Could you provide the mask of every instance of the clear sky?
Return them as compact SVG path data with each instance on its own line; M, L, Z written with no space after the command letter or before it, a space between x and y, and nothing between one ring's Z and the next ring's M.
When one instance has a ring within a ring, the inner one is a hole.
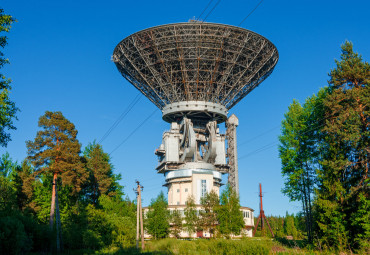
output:
M12 133L12 139L7 148L0 148L0 155L7 150L15 160L22 161L26 156L25 140L33 140L36 134L38 118L46 111L61 111L76 127L79 132L78 137L83 146L102 137L139 92L121 76L111 59L114 48L123 38L135 32L152 26L186 21L199 15L210 0L173 1L168 0L156 1L105 1L83 0L45 1L1 0L0 7L17 19L9 35L9 43L4 52L11 62L2 72L13 80L11 96L21 111L18 115L17 130ZM258 182L263 184L265 214L282 215L287 211L297 213L301 204L290 202L281 192L284 181L281 175L281 167L277 149L280 124L289 105L294 98L302 102L327 84L328 73L335 65L334 59L340 58L340 45L346 40L353 41L355 50L368 62L370 58L370 0L323 0L281 1L265 0L241 26L263 35L276 45L280 58L272 75L230 111L239 117L238 136L239 176L241 204L258 210ZM161 113L159 109L146 123L120 147L111 154L116 173L121 173L126 194L132 199L135 178L143 182L143 202L145 206L163 189L164 177L156 173L157 160L153 151L160 145L163 131L168 130L170 125L161 120ZM143 96L139 102L102 144L105 151L111 153L156 107ZM237 25L253 10L260 0L243 1L235 0L222 0L206 21Z

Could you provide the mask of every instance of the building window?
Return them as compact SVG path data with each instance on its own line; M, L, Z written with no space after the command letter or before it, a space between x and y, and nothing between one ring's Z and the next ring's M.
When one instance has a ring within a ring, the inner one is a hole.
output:
M177 202L177 205L180 205L180 202Z
M180 189L177 189L178 194L180 191Z
M185 188L185 192L188 192L188 188Z
M205 197L205 196L207 193L207 189L206 180L201 180L201 197Z

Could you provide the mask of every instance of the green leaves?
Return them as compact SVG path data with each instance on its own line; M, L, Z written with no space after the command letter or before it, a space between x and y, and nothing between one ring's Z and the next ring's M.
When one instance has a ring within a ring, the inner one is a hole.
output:
M150 205L149 210L146 215L146 222L145 227L148 233L155 239L159 239L164 238L168 236L170 232L170 225L169 223L170 219L170 215L167 209L168 203L162 191L157 197L157 198L152 200Z
M240 207L239 198L229 184L223 192L222 192L220 200L221 204L217 210L217 216L219 224L219 229L221 234L226 235L228 238L231 234L235 235L239 235L244 226L244 221L242 211L240 211Z
M293 101L282 123L282 134L279 138L281 144L279 147L280 157L282 161L282 173L285 178L285 185L283 192L292 200L302 201L303 208L306 218L308 233L310 237L311 200L314 199L314 213L315 237L320 246L331 247L338 249L363 249L370 237L368 227L364 222L370 218L370 211L363 208L368 208L369 194L368 190L370 151L370 64L363 61L361 56L353 51L353 44L346 41L342 47L341 59L336 61L337 66L330 73L329 87L320 90L317 95L308 98L302 106L297 101Z
M107 195L111 197L119 195L119 196L123 196L122 187L118 183L120 176L113 174L113 167L110 162L110 158L108 154L104 152L102 146L94 143L88 144L84 151L84 158L89 176L87 183L84 186L85 198L87 202L91 202L97 205L99 197L102 195Z
M11 89L11 85L10 87L11 80L6 78L3 74L0 73L0 146L6 147L9 141L11 141L9 130L14 130L17 128L13 125L13 121L17 119L16 114L19 110L11 100L9 96ZM14 20L10 15L5 15L3 9L0 8L0 47L3 48L7 45L7 37L3 35L3 32L7 32L9 31ZM4 65L9 63L9 60L4 58L4 54L0 50L0 70Z
M370 234L367 226L363 224L365 218L370 219L369 209L365 212L364 208L368 208L369 200L369 194L367 184L369 177L370 145L370 64L363 61L361 56L353 51L353 44L346 41L342 46L342 52L341 59L336 61L337 67L330 71L329 92L323 103L326 121L322 130L321 151L322 159L320 163L322 167L318 172L319 187L317 191L316 207L317 211L317 232L319 237L324 245L342 249L349 247L353 249L362 249L369 239Z
M195 200L193 196L188 196L188 198L186 202L186 206L184 211L185 219L185 229L189 234L189 236L196 232L197 225L198 219L197 211L196 209Z
M28 151L28 158L39 174L46 173L56 173L61 175L63 186L67 185L71 187L75 196L81 189L88 176L87 173L82 164L80 154L81 145L77 139L77 131L73 123L66 119L61 112L54 112L46 111L44 115L40 117L39 122L40 131L38 131L34 141L27 141L26 143Z

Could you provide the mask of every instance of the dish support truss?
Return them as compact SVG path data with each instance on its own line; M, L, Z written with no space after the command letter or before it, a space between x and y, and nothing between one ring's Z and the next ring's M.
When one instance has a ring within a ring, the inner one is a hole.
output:
M120 42L114 50L113 59L120 73L158 107L162 110L166 105L178 102L189 101L203 101L221 104L229 110L271 74L278 60L278 52L276 48L270 41L258 34L243 28L219 24L190 22L164 25L151 28L132 34Z

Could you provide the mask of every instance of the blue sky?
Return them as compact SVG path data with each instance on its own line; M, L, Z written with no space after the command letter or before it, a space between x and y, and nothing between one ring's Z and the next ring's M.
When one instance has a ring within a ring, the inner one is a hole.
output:
M18 20L9 34L9 43L4 52L12 63L1 71L13 80L12 98L21 110L18 114L17 130L12 132L12 139L7 148L0 148L0 155L7 150L15 160L22 161L26 156L25 140L33 140L36 134L38 118L46 111L60 111L77 126L79 140L83 147L95 139L99 140L139 92L119 74L111 58L114 47L125 37L135 32L152 26L186 21L199 15L209 0L169 1L69 1L32 1L2 0L0 7ZM368 61L370 57L370 20L369 16L370 2L365 0L342 1L328 0L277 1L265 0L241 26L263 35L276 45L280 59L271 76L233 108L229 112L237 115L239 119L238 135L239 175L241 204L258 210L258 182L263 184L265 214L284 215L286 211L298 213L301 204L290 202L281 192L284 181L281 175L281 167L277 149L280 124L289 105L294 98L302 102L327 84L328 72L335 66L334 59L340 58L340 45L346 40L353 41L355 50ZM126 194L133 200L134 179L141 180L144 187L143 202L146 206L161 190L165 191L163 176L156 174L157 160L153 151L160 145L163 131L169 129L169 124L161 120L161 113L158 109L150 120L111 155L116 173L121 173ZM109 153L129 135L156 107L143 96L140 101L103 143L104 150ZM259 0L244 1L222 0L206 21L234 25L238 25L257 4Z

